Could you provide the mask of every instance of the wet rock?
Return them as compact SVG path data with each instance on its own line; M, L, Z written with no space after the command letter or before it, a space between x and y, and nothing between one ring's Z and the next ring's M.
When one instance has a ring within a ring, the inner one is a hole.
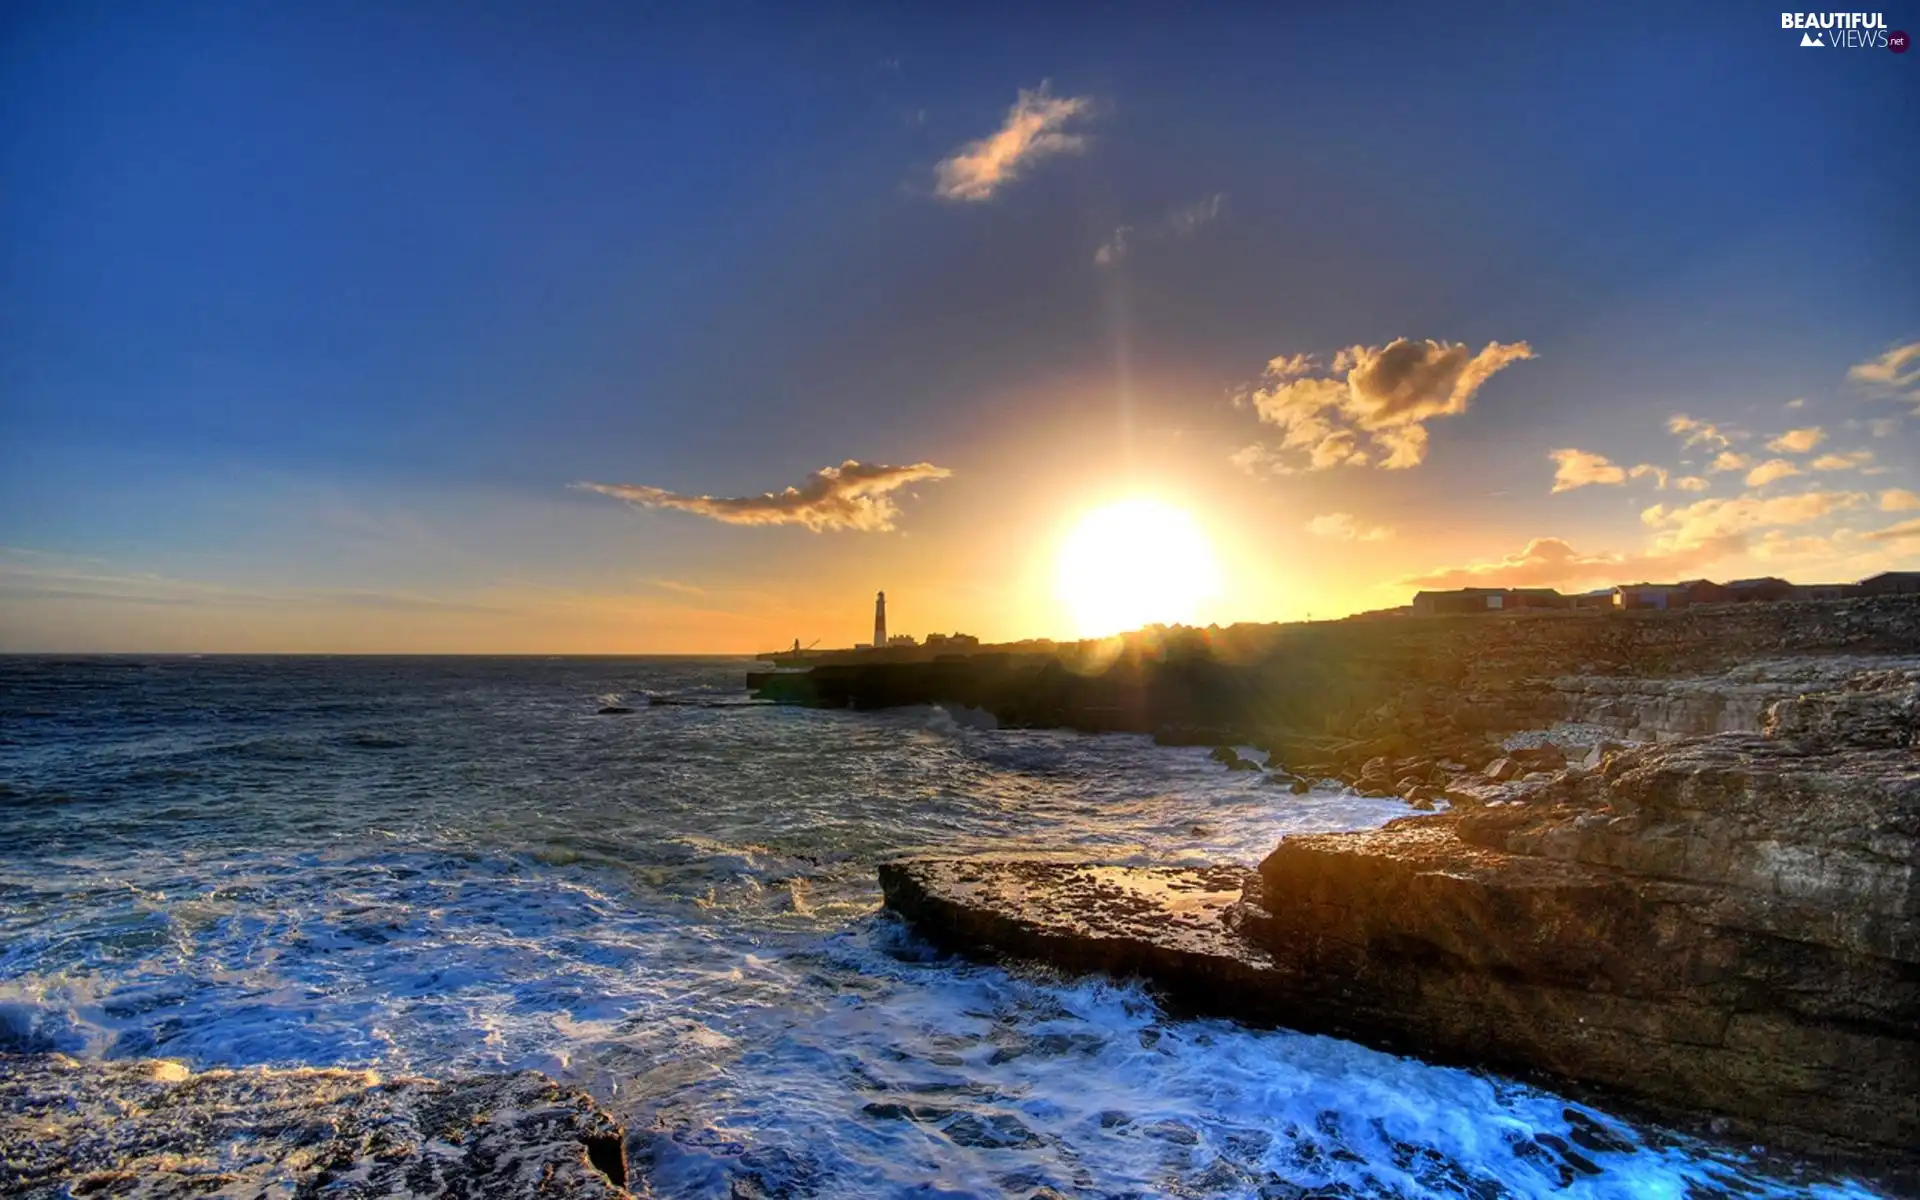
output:
M634 708L621 705L605 705L598 709L596 715L623 715L635 712Z
M952 947L1147 977L1195 1009L1333 1034L1434 1060L1537 1071L1600 1087L1681 1119L1713 1118L1726 1130L1786 1148L1854 1150L1912 1168L1920 1122L1920 864L1920 759L1912 747L1920 671L1877 675L1837 692L1776 702L1765 734L1724 734L1614 751L1598 773L1575 769L1504 782L1461 774L1446 789L1453 812L1397 821L1375 831L1288 837L1235 900L1230 876L1047 864L907 864L882 871L888 904ZM1539 1146L1573 1177L1587 1172L1586 1154L1614 1148L1604 1127L1570 1121L1569 1144Z
M196 1074L165 1060L80 1061L58 1054L0 1056L0 1194L41 1200L81 1195L180 1197L220 1194L367 1198L403 1195L481 1200L494 1197L613 1198L629 1196L623 1132L590 1098L535 1072L434 1081L415 1079L380 1081L369 1072L334 1070L214 1070Z

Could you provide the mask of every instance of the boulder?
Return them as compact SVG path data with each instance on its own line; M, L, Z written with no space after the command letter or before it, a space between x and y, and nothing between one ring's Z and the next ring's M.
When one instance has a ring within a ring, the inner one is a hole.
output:
M635 709L631 707L619 705L606 705L599 708L596 715L621 715L634 713Z
M1521 764L1511 757L1496 758L1483 768L1482 773L1486 778L1498 782L1504 782L1518 778L1524 772Z

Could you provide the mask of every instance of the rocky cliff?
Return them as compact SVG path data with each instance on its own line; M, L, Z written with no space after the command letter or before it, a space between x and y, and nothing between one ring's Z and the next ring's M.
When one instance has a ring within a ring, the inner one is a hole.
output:
M1336 1034L1437 1060L1542 1072L1679 1116L1705 1114L1783 1148L1857 1151L1911 1167L1920 1134L1920 808L1920 669L1855 665L1825 690L1772 702L1757 733L1729 733L1609 750L1595 767L1477 771L1428 757L1428 771L1450 778L1451 811L1362 832L1286 839L1231 898L1224 877L1029 863L907 863L882 872L888 903L944 944L971 952L1041 957L1068 967L1145 975L1182 1003L1228 1015Z
M366 1072L335 1070L218 1070L196 1073L162 1059L87 1063L58 1054L0 1055L0 1194L50 1200L83 1194L158 1200L212 1195L365 1198L394 1196L592 1200L630 1196L622 1132L589 1098L536 1073L473 1077L444 1083L411 1078L381 1082Z

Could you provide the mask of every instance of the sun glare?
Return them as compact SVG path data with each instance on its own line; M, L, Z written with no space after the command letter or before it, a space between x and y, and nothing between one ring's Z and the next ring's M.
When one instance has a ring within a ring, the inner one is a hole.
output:
M1217 593L1219 570L1206 533L1189 513L1158 500L1135 498L1100 508L1083 516L1064 539L1058 558L1056 596L1068 609L1080 637L1098 637L1139 628L1150 623L1194 624L1200 604Z

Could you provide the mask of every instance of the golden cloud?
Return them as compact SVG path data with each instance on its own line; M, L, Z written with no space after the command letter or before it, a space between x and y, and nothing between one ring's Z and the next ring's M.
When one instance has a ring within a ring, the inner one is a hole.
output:
M945 199L976 202L988 200L1004 185L1018 177L1030 164L1049 156L1080 151L1086 142L1083 136L1062 131L1067 124L1090 113L1091 101L1084 97L1052 97L1044 80L1037 89L1020 91L1002 126L990 135L967 144L936 165L936 194Z
M720 497L679 494L651 486L584 482L573 485L645 507L675 509L731 524L748 525L802 525L814 531L891 532L899 512L890 494L911 483L948 478L951 471L925 462L904 466L863 463L850 459L837 467L827 467L811 474L803 485L750 497Z

